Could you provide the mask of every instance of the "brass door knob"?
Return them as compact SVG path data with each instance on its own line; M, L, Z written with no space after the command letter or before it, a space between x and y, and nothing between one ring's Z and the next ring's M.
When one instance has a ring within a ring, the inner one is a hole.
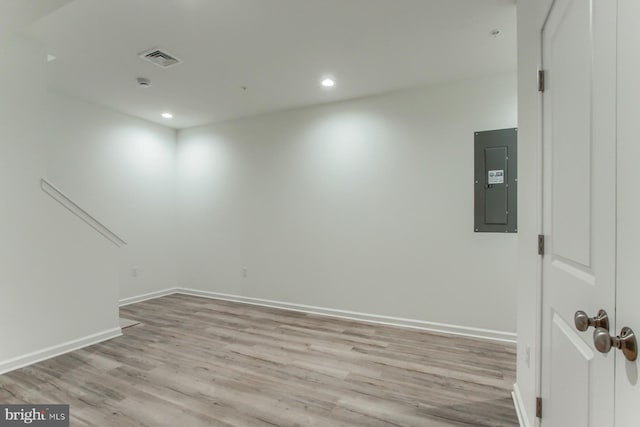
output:
M636 361L638 351L636 338L634 333L629 327L623 327L619 336L614 337L610 336L608 331L603 328L597 328L594 332L594 344L597 350L602 353L607 353L614 347L622 351L627 360L632 361Z

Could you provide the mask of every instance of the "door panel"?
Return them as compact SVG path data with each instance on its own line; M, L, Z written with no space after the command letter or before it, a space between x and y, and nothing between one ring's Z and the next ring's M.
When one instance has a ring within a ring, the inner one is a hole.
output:
M551 100L548 105L553 115L551 126L552 138L556 143L552 144L553 154L552 158L553 194L551 226L554 230L554 253L556 259L577 266L590 267L590 252L591 144L591 30L590 5L588 1L562 1L554 8L561 8L550 22L546 32L548 41L547 48L551 57L549 62L554 66L548 68L548 82L553 85L553 89L547 93Z
M552 326L552 348L559 354L551 362L551 386L552 394L557 397L544 409L548 412L548 419L554 420L556 425L571 426L588 426L587 412L583 409L589 406L589 383L590 372L593 367L594 352L574 332L572 325L567 324L561 317L556 314L553 319ZM567 377L575 379L570 382L564 381Z
M616 148L615 137L615 1L555 0L542 31L543 61L546 85L543 97L543 230L545 237L545 253L542 264L543 297L542 368L543 426L585 426L600 427L613 425L614 354L598 354L593 345L593 328L583 333L575 330L573 317L576 310L583 310L593 317L601 307L605 309L613 322L615 315Z

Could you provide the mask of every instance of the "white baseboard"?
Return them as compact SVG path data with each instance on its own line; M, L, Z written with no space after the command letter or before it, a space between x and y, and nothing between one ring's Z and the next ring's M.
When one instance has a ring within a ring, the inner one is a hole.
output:
M518 419L520 427L530 427L530 426L522 398L520 392L517 382L513 387L512 397L514 402L514 405Z
M468 327L410 319L364 313L305 305L264 299L247 297L185 288L176 288L176 293L243 303L315 314L387 325L411 328L443 333L512 343L516 342L517 337L515 333Z
M515 333L469 327L411 319L371 314L291 303L286 302L221 293L180 287L176 287L153 292L120 300L120 307L177 293L188 295L236 302L322 315L381 324L425 330L436 332L504 342L515 343L517 338Z
M76 350L123 335L121 329L117 327L105 331L94 334L37 351L0 362L0 375L29 365L67 353Z
M236 302L287 310L380 324L410 328L490 340L514 343L517 337L515 333L491 330L395 317L371 314L291 303L279 301L184 288L175 287L119 300L120 307L178 293L188 295ZM0 375L14 370L122 335L122 330L119 327L67 342L4 361L0 361ZM521 426L529 427L518 389L517 383L512 394Z
M177 293L178 288L170 288L162 290L127 298L122 299L118 302L120 307L140 302L157 298Z

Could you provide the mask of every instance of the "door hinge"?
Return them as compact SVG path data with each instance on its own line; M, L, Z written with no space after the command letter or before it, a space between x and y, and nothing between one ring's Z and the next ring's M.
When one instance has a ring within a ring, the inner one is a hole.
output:
M541 235L538 235L538 255L544 255L545 245L545 239L543 234L539 234Z
M542 418L542 398L540 397L536 397L536 417L538 418Z
M544 92L545 88L545 74L544 70L538 70L538 91L540 92Z

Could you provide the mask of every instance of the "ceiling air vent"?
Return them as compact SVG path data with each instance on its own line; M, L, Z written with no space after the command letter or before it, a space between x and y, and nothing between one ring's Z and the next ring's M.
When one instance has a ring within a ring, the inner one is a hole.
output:
M163 68L167 68L182 62L182 61L170 54L166 52L159 49L154 49L142 53L138 55L143 59Z

